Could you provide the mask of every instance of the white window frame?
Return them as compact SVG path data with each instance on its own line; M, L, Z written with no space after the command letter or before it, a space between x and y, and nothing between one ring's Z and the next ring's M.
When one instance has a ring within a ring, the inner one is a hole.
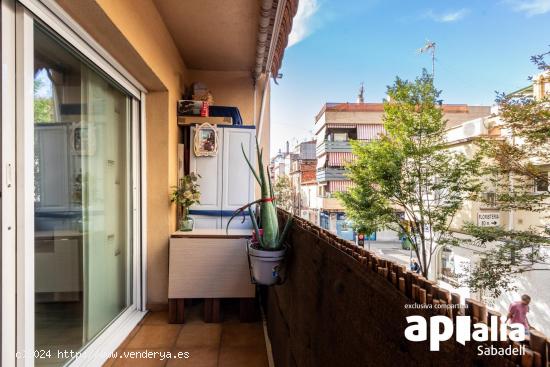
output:
M16 26L15 30L16 46L16 92L15 96L16 108L16 219L16 269L17 301L16 320L17 336L16 340L18 353L23 353L23 357L16 360L18 366L34 366L34 359L28 357L34 355L34 293L35 289L34 282L34 174L33 166L34 154L34 121L33 104L34 64L33 56L34 50L33 17L23 6L16 5Z
M132 251L133 255L132 274L132 304L82 350L82 357L71 360L71 366L95 366L103 364L109 354L116 349L146 313L146 226L146 153L145 88L80 27L58 4L51 0L0 0L2 33L2 58L1 168L0 173L2 192L1 206L2 296L2 342L1 365L5 367L34 365L34 206L34 174L33 165L34 155L33 70L34 47L33 43L34 21L38 19L124 88L131 97L132 161L132 229ZM23 355L32 357L22 359Z
M2 68L1 79L1 167L0 172L2 196L1 200L1 249L2 253L1 260L1 290L2 294L1 311L2 322L1 335L1 357L0 366L15 366L16 338L16 215L16 174L15 169L16 153L15 142L16 138L15 123L15 41L14 33L15 27L15 4L8 0L1 0L0 6L2 47L1 53Z

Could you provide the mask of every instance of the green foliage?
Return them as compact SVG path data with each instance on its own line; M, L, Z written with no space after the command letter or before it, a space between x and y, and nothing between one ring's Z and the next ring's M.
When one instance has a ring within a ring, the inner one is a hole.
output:
M495 201L490 204L503 211L515 210L520 216L530 213L538 213L545 225L522 230L485 227L480 227L470 223L465 226L464 231L473 237L472 242L489 243L493 246L492 250L484 254L479 264L473 268L471 274L464 282L474 291L483 290L496 297L506 290L515 289L514 281L518 274L534 271L550 271L550 262L546 254L550 251L550 228L548 224L550 209L550 191L548 187L548 165L550 161L550 95L536 100L532 95L498 94L496 102L499 106L500 128L509 134L503 139L483 140L478 143L486 164L483 172L485 185L483 192L495 192ZM538 69L550 73L550 66L544 61L550 52L532 57ZM536 193L534 183L538 181L542 183Z
M248 213L261 248L265 250L273 251L278 250L283 246L284 240L292 221L292 215L289 215L288 219L282 232L280 233L275 199L268 166L264 170L263 159L263 149L260 149L258 141L256 139L256 146L258 170L255 170L246 154L243 145L241 148L244 158L253 174L261 189L261 199L251 202L236 210L228 222L225 230L228 231L231 221L238 215L248 209ZM256 215L252 208L255 204L260 204L260 222L258 223L256 219Z
M190 173L192 174L186 175L180 179L179 185L174 187L171 196L171 202L175 203L180 206L183 210L184 219L186 217L188 212L188 208L193 205L200 202L200 195L199 186L197 183L197 181L200 176L194 173Z
M43 85L43 81L35 78L34 83L34 122L53 122L53 98L49 98L43 97L38 96L38 92Z
M480 227L472 223L467 223L464 228L466 232L475 238L469 242L481 247L487 247L493 244L497 245L482 256L479 262L463 280L473 291L483 291L494 297L498 297L504 290L516 290L517 286L515 280L519 274L534 271L550 271L547 266L550 260L545 249L550 240L549 233L544 234L537 231L533 228L526 230L508 230L498 227Z
M273 189L275 196L277 200L277 205L283 209L290 212L292 211L293 201L293 193L290 179L287 175L279 176L275 182Z
M422 75L412 82L397 78L394 84L388 88L389 101L384 102L384 126L387 134L376 141L368 143L353 142L352 147L357 159L347 167L347 175L356 184L350 191L338 195L343 202L348 216L359 230L369 233L376 229L389 228L402 233L411 243L419 261L423 275L427 277L432 257L438 247L453 242L449 225L464 201L478 192L480 185L476 178L480 163L480 158L468 159L462 154L454 153L447 149L444 141L445 121L438 100L440 92L434 88L432 77L424 70Z

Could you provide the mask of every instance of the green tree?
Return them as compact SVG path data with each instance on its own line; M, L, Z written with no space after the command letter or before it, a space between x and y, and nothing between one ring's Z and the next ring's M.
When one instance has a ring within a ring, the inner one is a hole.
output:
M384 103L384 126L387 133L376 141L368 143L353 142L352 147L357 159L346 168L348 177L356 184L348 192L339 194L348 215L357 229L370 233L373 229L388 228L400 232L410 241L417 256L423 276L427 277L432 258L438 247L453 243L450 227L452 220L465 200L476 193L480 187L476 177L479 167L479 158L469 159L463 155L446 149L444 135L446 122L439 101L440 92L434 88L432 76L424 70L422 75L412 82L396 78L395 84L387 88L389 100Z
M515 280L519 274L536 271L550 271L550 228L548 217L550 210L549 166L550 162L550 95L546 95L536 99L531 93L497 94L499 110L500 127L504 133L499 139L482 139L479 143L486 164L484 168L485 186L484 191L494 192L494 200L491 204L504 212L512 210L521 215L530 214L539 216L544 225L531 227L523 230L498 227L480 227L473 223L467 223L463 229L473 237L472 242L483 243L490 243L495 247L489 252L485 253L464 282L474 291L484 290L496 298L505 290L516 289ZM550 51L533 57L532 60L542 74L541 82L550 82L550 67L545 60L550 55Z
M277 205L286 211L293 212L293 192L290 178L286 174L278 177L274 184L274 193L277 201Z
M41 96L40 92L44 85L44 81L39 78L34 78L34 122L53 122L53 98L49 97Z

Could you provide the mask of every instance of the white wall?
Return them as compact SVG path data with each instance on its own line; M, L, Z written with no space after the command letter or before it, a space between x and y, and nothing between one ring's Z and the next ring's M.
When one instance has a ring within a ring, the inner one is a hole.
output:
M506 314L511 303L520 300L521 294L527 294L531 296L530 311L527 316L529 321L532 326L541 331L546 335L550 335L550 266L541 267L547 270L535 271L522 274L516 281L517 291L507 292L495 300L491 299L484 300L488 303L491 303L493 308L502 313Z
M511 303L519 300L522 294L526 294L530 295L532 299L528 318L532 326L541 331L546 335L550 335L550 265L539 267L547 270L528 272L517 276L517 280L514 284L518 290L505 292L496 299L492 298L486 294L481 295L472 293L468 287L455 287L447 283L439 281L440 285L444 288L460 294L463 304L466 297L471 297L475 299L480 299L492 309L506 315L509 307ZM458 255L469 259L472 266L476 265L479 261L483 253L491 251L495 246L487 243L486 248L460 247L453 247L452 251ZM439 255L436 253L432 259L430 270L430 279L436 279L439 266ZM464 235L456 235L459 237L467 237ZM550 256L550 251L547 250L548 256Z

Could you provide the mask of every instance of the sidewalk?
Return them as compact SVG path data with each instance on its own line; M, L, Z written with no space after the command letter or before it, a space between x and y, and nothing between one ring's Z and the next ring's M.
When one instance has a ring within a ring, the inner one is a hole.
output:
M372 251L383 258L398 262L408 267L410 264L411 255L411 251L402 249L401 242L397 241L370 241L370 243L366 241L364 247L365 249L369 250L369 244L370 246L370 251ZM412 257L417 258L413 250Z

